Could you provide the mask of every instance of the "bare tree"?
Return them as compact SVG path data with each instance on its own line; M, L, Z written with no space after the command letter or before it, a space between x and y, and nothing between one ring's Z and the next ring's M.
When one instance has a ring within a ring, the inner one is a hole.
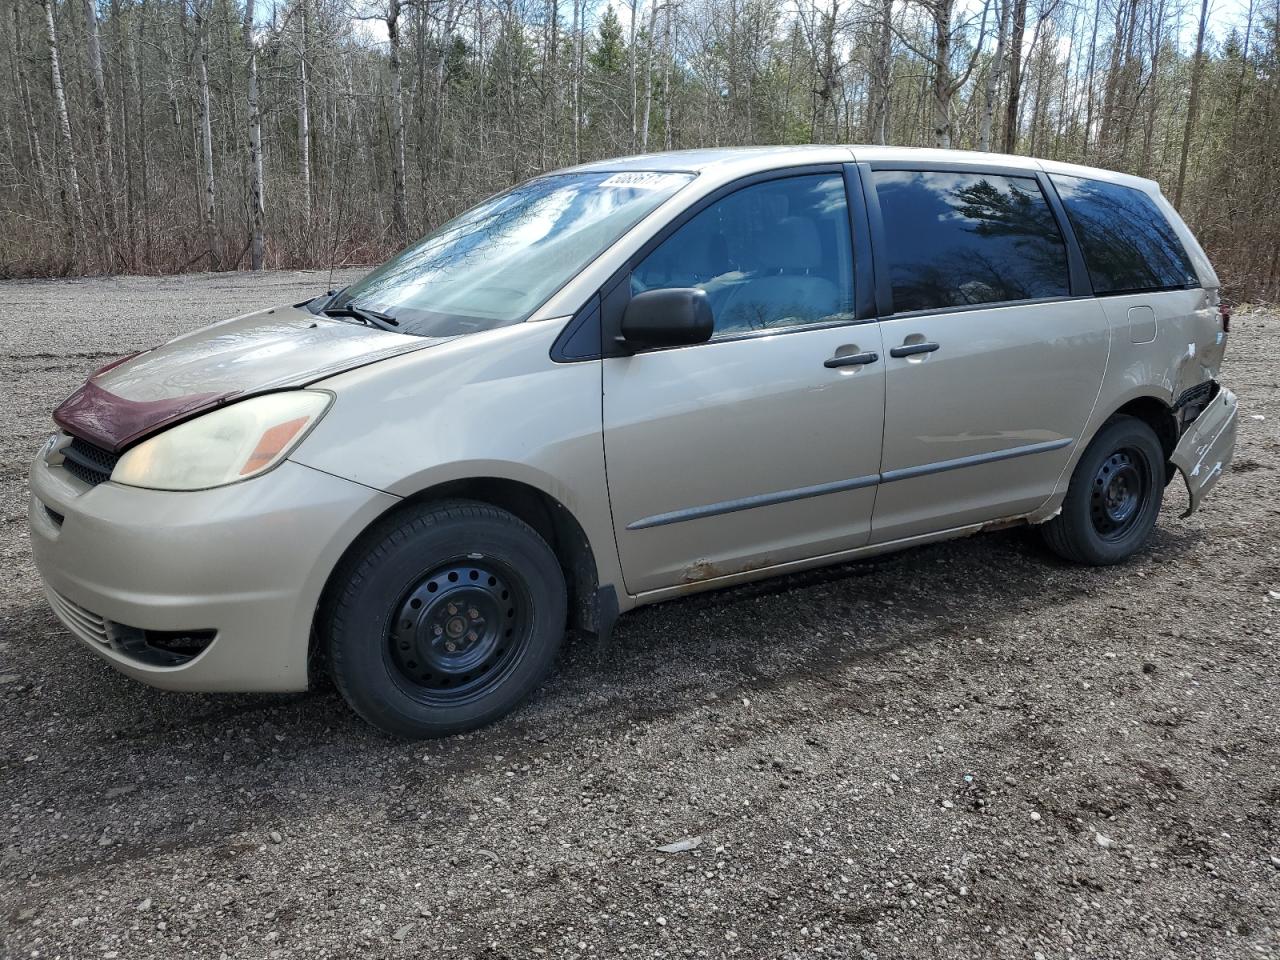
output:
M657 0L650 0L649 22L646 51L644 107L641 125L641 133L640 150L645 153L648 149L648 145L654 86L654 68L653 61L657 38L657 19L659 11L662 6Z
M61 67L61 62L53 8L53 0L41 0L46 25L50 62L52 91L57 111L58 123L63 146L64 158L63 185L68 194L71 211L70 230L73 240L78 239L82 246L87 246L84 213L74 146Z
M1201 7L1192 66L1186 118L1180 153L1178 172L1173 201L1175 207L1182 207L1188 160L1192 141L1194 137L1199 107L1201 84L1204 60L1203 55L1206 27L1209 9L1209 0L1201 0Z
M96 134L94 171L99 180L99 201L101 209L103 233L102 251L107 269L113 269L114 263L113 240L116 233L115 209L111 194L115 188L115 174L112 153L112 135L111 112L108 104L102 57L96 0L83 0L86 40L85 49L92 85L93 111Z
M630 145L632 150L636 149L638 142L638 96L636 52L636 42L637 0L629 0L630 15L629 20L628 59L629 69L629 81L631 101L630 117L631 125L631 132ZM657 0L650 0L651 4Z
M991 0L986 0L983 7L980 36L964 70L958 77L954 74L951 63L956 29L953 23L956 0L919 0L919 4L931 20L934 48L929 52L919 48L904 34L899 32L903 42L932 66L932 129L934 146L948 150L952 144L952 100L967 82L976 64L985 35Z
M249 254L251 270L263 270L265 255L265 208L257 52L257 45L254 34L255 0L246 0L242 24L242 38L246 59L247 141L249 172L250 232Z
M21 116L28 157L30 158L35 178L34 191L42 207L47 201L48 179L39 129L34 116L30 87L21 53L23 42L21 29L20 0L13 0L10 17L6 17L9 40L9 61L11 80L17 101L14 112Z
M158 272L212 266L251 267L374 262L455 213L528 175L641 149L852 139L1017 151L1137 173L1162 181L1238 295L1280 296L1280 58L1276 0L1245 0L1238 10L1199 4L1195 49L1177 47L1179 0L917 0L613 0L602 4L559 0L144 0L3 0L0 77L0 275L132 269Z
M198 90L199 122L204 197L203 202L203 213L207 244L207 250L211 268L217 271L223 267L223 241L217 218L217 195L214 163L212 121L208 68L209 52L209 11L204 4L209 0L195 0L193 13L196 29L197 51L196 65Z
M893 0L880 0L875 30L876 38L870 73L867 131L870 139L879 144L886 144L893 73L892 46L893 24Z
M998 8L997 42L995 53L987 74L983 110L983 116L978 137L978 150L985 152L990 151L992 142L992 130L997 96L1004 65L1005 46L1012 3L1011 0L995 0Z
M1012 28L1009 41L1009 88L1004 121L1004 133L1003 152L1012 154L1017 151L1019 133L1019 112L1022 76L1021 77L1023 39L1026 28L1026 18L1027 0L1005 0L1013 4Z
M309 222L312 211L311 118L310 97L308 73L308 58L310 54L311 29L310 0L299 0L298 8L300 12L300 40L298 54L298 175L302 193L302 209L305 222Z
M402 8L401 0L388 0L387 14L385 19L389 42L389 66L391 78L391 122L393 186L392 207L394 232L398 242L402 245L408 240L408 223L406 193L405 140L406 136L402 89L400 19Z

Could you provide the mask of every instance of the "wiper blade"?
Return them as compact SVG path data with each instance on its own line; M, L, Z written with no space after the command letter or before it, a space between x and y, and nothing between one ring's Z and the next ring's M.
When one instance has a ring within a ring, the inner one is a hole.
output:
M389 315L368 308L358 307L349 303L342 306L325 308L321 311L324 315L332 317L349 317L362 321L367 325L386 330L392 330L399 325L399 321Z

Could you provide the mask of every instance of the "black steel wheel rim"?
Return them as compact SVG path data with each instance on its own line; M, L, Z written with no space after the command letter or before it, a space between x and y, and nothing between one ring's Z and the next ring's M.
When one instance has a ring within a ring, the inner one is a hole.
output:
M1103 540L1113 541L1124 538L1138 523L1150 494L1151 484L1151 470L1146 455L1136 448L1124 447L1114 452L1102 461L1095 473L1090 493L1090 514L1094 529Z
M532 627L531 604L523 579L507 565L494 559L461 558L442 563L411 584L398 601L387 639L387 660L394 680L411 698L436 705L455 705L478 699L502 683L520 660L528 645Z

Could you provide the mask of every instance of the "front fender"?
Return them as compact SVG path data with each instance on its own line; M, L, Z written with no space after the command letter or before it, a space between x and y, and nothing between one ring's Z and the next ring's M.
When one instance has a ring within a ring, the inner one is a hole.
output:
M1238 414L1238 399L1232 391L1222 387L1215 397L1188 428L1176 446L1170 459L1182 475L1187 487L1190 503L1182 518L1190 517L1198 508L1202 500L1216 485L1231 462L1235 444Z

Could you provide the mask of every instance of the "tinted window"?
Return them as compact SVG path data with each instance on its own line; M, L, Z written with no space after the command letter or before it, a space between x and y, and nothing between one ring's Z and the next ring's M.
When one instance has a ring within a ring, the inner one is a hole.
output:
M1151 198L1144 191L1116 184L1054 174L1052 178L1081 247L1095 293L1100 294L1197 286L1199 281L1185 250L1172 227Z
M850 232L843 181L840 175L816 175L786 178L742 188L695 215L645 258L632 272L632 292L675 287L699 287L707 292L714 313L717 338L757 330L852 318L853 289Z
M1069 295L1069 282L1065 243L1036 179L982 174L923 171L881 171L873 173L885 230L895 312L899 312Z

